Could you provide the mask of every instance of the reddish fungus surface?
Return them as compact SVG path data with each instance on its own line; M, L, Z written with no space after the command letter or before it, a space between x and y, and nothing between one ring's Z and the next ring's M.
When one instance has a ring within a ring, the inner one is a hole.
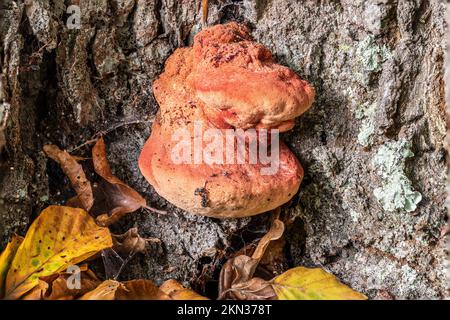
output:
M153 85L154 94L160 108L152 127L152 132L140 155L139 166L142 173L159 194L175 205L189 212L218 218L251 216L271 210L289 201L298 190L303 176L303 168L291 152L281 141L277 150L271 152L279 152L278 170L272 174L262 175L260 169L267 166L259 160L255 163L246 162L242 164L210 163L174 163L172 153L178 142L173 139L174 133L181 130L189 133L190 145L195 145L195 124L202 123L202 133L209 129L218 129L225 137L227 129L272 129L277 129L282 132L292 128L296 118L306 111L314 101L314 89L291 70L275 62L270 51L262 45L253 41L246 26L234 23L219 25L203 30L195 37L193 47L177 49L167 60L164 71ZM203 150L209 146L203 139L200 144ZM226 148L222 158L226 158Z

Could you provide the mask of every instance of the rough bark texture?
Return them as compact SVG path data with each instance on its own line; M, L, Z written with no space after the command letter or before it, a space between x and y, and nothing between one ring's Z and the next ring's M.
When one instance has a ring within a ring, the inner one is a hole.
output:
M237 20L249 24L256 39L270 48L282 63L292 68L316 87L317 101L284 139L305 167L306 175L298 196L282 210L295 219L287 235L286 252L290 265L322 266L356 289L373 298L441 298L446 296L443 241L439 233L445 223L446 165L443 143L446 127L443 70L444 39L446 34L445 5L437 0L304 1L284 0L210 1L208 24ZM42 153L43 143L54 143L71 151L100 131L104 131L111 163L115 174L145 195L151 205L170 211L165 217L138 211L122 221L115 232L136 225L144 236L161 237L162 245L152 245L147 254L135 257L123 273L122 278L151 278L158 282L170 278L176 278L213 295L222 258L262 235L267 228L268 214L246 219L218 220L194 216L178 210L156 195L137 170L137 157L150 132L150 120L158 108L152 96L152 82L162 69L165 60L175 48L189 44L201 25L200 0L87 0L83 1L43 0L18 1L4 0L0 4L1 77L0 82L0 146L3 150L0 162L0 234L2 247L12 232L23 233L39 211L49 204L63 203L73 194L61 170ZM66 9L71 3L81 6L81 29L68 29ZM78 155L89 155L90 145L72 151Z

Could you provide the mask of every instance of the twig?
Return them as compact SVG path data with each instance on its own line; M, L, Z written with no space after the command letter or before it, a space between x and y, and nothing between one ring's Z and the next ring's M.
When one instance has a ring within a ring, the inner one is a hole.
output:
M148 210L148 211L163 215L167 214L167 211L163 210L156 209L152 207L148 206L144 206L141 208Z
M202 0L202 24L204 27L207 23L208 17L208 0Z
M68 149L67 151L70 153L71 153L85 146L96 142L97 140L97 138L93 139L88 140L81 144L73 148Z
M151 123L155 120L152 118L148 120L135 120L123 122L117 124L110 128L98 132L93 135L92 138L79 145L72 148L66 150L70 153L79 149L85 146L96 142L100 136L101 136L105 135L122 127L135 124L146 123Z

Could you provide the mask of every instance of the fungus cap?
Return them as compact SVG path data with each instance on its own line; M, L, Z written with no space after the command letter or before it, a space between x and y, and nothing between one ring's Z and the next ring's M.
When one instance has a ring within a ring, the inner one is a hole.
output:
M207 113L214 123L226 123L233 127L240 128L277 128L281 131L291 130L294 124L294 119L302 114L310 107L314 100L315 94L314 88L288 68L280 65L275 62L271 53L266 47L252 40L246 27L233 22L228 24L214 26L199 33L194 39L193 54L194 69L188 78L198 98L205 103Z
M218 136L225 137L230 128L255 129L257 135L267 128L284 131L293 126L295 117L305 111L314 100L314 90L290 70L275 63L269 51L264 47L252 41L247 29L241 25L233 23L207 29L196 35L194 47L178 49L168 58L164 71L153 85L153 91L160 108L152 127L152 132L142 151L139 160L139 168L144 176L161 196L177 206L189 212L218 218L251 216L271 210L289 201L298 191L303 175L303 170L299 162L282 141L274 152L278 152L277 169L273 174L262 174L262 168L266 168L272 164L263 163L259 157L256 162L249 162L249 155L244 163L235 163L196 161L175 162L173 156L180 143L178 132L186 133L184 141L189 146L188 153L195 156L196 137L206 135L207 130L214 129ZM230 58L231 64L218 58L224 52L236 52ZM256 139L259 148L272 146L269 140ZM200 146L203 151L208 148L208 141L201 139ZM226 147L221 155L224 160L231 152ZM249 154L250 139L245 146L245 155ZM231 153L237 154L237 140L236 140ZM194 125L199 123L203 126L199 133ZM218 66L214 67L214 60L220 60Z

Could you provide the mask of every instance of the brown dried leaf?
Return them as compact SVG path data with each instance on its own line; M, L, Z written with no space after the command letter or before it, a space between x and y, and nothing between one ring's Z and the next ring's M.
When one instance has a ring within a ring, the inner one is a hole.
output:
M51 289L48 291L44 297L44 299L49 300L69 300L76 299L86 293L96 288L101 282L94 273L94 272L87 268L87 265L81 265L80 268L80 289L75 288L71 289L68 285L69 278L75 274L68 272L64 272L60 274L55 277L51 277L43 278L49 285Z
M103 226L107 226L117 221L126 214L133 212L143 207L159 213L166 213L149 207L148 207L144 198L137 192L112 174L106 155L106 147L103 138L100 138L92 149L92 155L95 172L104 179L95 187L95 208L93 208L93 213L104 213L97 217L97 223ZM104 214L106 212L109 214Z
M114 300L117 289L121 286L123 286L124 285L119 282L114 280L106 280L93 290L85 294L78 299L81 300Z
M70 288L69 282L73 282L69 277L74 277L74 273L68 272L66 271L61 273L39 278L38 285L22 298L24 300L71 300L75 299L96 288L101 282L91 270L89 270L86 264L80 266L80 271L79 276L80 284L80 288Z
M69 179L73 188L74 188L77 194L78 199L83 208L87 211L91 209L94 202L93 191L90 183L87 179L83 170L82 166L78 163L76 159L67 152L60 149L54 145L46 145L42 148L47 155L49 157L58 163L63 171Z
M244 283L248 281L252 278L258 264L258 261L249 257L244 255L240 255L229 260L224 264L220 273L219 282L219 299L238 299L233 293L232 289L240 284Z
M251 257L244 255L237 256L227 261L222 268L219 280L219 299L240 299L245 296L250 296L253 291L256 295L261 292L261 299L266 296L271 296L267 292L265 282L257 280L251 281L262 258L264 257L270 243L281 238L284 232L284 223L276 217L272 224L270 229L264 237L259 242Z
M116 293L116 300L170 300L170 297L167 295L151 281L147 280L139 279L141 280L135 280L123 282L123 286L119 287Z
M281 238L284 232L285 226L284 228L284 223L280 220L279 219L275 219L272 223L270 230L264 236L259 242L257 247L254 252L252 256L252 258L258 261L259 262L263 257L270 243Z
M158 243L161 241L156 238L142 238L139 234L137 228L132 228L123 234L119 235L113 235L113 241L114 243L113 248L115 251L123 256L127 256L132 255L139 252L144 252L148 242Z
M276 300L277 296L270 282L267 281L260 278L253 278L249 280L249 281L237 284L233 286L224 293L224 297L228 297L233 299L242 300Z
M264 254L259 263L257 271L257 275L265 279L269 279L284 272L288 267L286 256L284 250L285 244L285 240L282 236L282 238L272 241L268 246Z
M120 282L113 280L107 280L100 284L98 287L82 296L79 300L170 300L170 298L161 290L149 280L139 279L141 280L134 280L120 283Z
M39 279L38 282L37 286L35 287L23 296L22 295L21 300L42 300L49 287L48 283L44 281Z
M159 289L163 292L173 300L208 300L207 298L202 296L191 290L186 288L179 283L175 280L171 279L172 280L168 280L161 285Z

